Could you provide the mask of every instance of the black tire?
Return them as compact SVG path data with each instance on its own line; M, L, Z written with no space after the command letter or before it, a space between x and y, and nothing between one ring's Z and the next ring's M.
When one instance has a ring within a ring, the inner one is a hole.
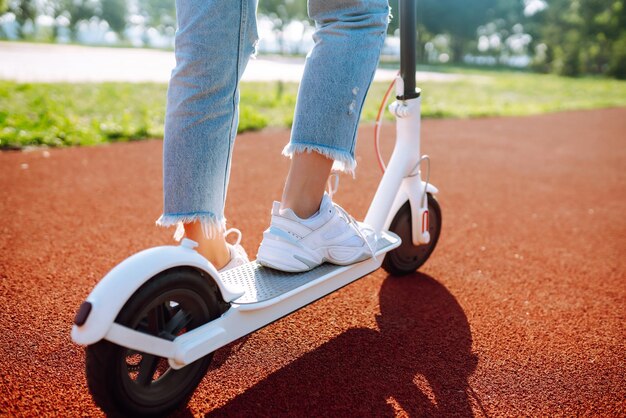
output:
M104 340L86 348L86 371L88 387L97 405L110 416L164 416L186 403L206 373L212 359L212 353L179 370L171 369L165 359L128 349ZM216 285L207 275L189 267L165 270L146 282L126 303L116 318L117 323L171 340L175 337L217 318L225 311L227 306L222 300Z
M417 246L412 243L412 222L410 202L408 201L401 207L394 217L390 225L390 230L398 235L402 240L402 244L397 248L387 253L383 261L382 266L387 272L393 275L405 275L414 272L426 262L432 253L439 239L442 223L441 210L436 198L429 193L427 194L429 214L429 231L431 238L429 243Z

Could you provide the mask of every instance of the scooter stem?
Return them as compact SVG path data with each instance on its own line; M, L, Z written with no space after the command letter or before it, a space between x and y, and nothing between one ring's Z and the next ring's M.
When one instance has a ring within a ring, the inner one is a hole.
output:
M420 158L421 96L416 98L408 100L397 100L389 106L389 110L396 115L397 137L395 147L388 165L364 220L364 222L372 227L378 232L388 229L391 219L390 212L403 178L413 174L411 170L416 169Z
M392 217L390 213L403 178L416 173L410 173L417 165L420 158L420 145L421 105L420 90L416 88L416 38L417 34L416 25L416 0L399 0L400 36L400 76L396 80L396 94L397 100L389 106L389 110L396 116L397 138L393 153L364 221L378 232L388 229Z
M398 4L400 39L400 74L402 78L404 87L396 96L404 100L411 99L418 97L419 93L416 89L416 66L417 34L416 20L417 12L417 0L399 0Z

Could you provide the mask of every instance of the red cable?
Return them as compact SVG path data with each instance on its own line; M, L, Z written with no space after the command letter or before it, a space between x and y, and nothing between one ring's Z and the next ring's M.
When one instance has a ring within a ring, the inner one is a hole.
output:
M378 162L380 168L383 173L385 172L385 165L382 159L380 151L379 142L379 127L381 123L381 118L386 104L389 96L395 84L396 79L394 79L390 84L386 92L379 108L374 129L374 142L375 150Z

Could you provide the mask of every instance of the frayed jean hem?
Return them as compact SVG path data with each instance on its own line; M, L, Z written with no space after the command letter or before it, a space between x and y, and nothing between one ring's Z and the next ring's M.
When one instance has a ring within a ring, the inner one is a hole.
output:
M226 219L209 212L191 212L189 213L178 213L164 214L156 221L156 225L163 227L168 227L176 225L176 230L173 237L176 241L180 241L185 235L184 224L200 222L203 234L207 239L211 239L221 234L223 234L226 228Z
M292 158L295 154L307 152L308 153L315 152L328 158L334 160L332 170L349 174L355 177L356 161L351 153L343 150L323 145L310 143L296 142L291 141L283 150L282 155Z

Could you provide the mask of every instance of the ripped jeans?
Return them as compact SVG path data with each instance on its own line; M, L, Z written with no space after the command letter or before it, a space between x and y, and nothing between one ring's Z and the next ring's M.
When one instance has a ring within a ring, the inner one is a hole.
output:
M258 37L256 25L257 0L176 0L178 30L175 39L176 66L172 72L168 90L163 149L164 211L156 223L161 226L179 225L175 238L181 239L183 231L182 224L199 221L206 236L211 237L225 229L224 209L229 178L232 153L238 122L239 82L250 57L254 54ZM318 152L334 160L334 168L352 174L356 166L354 155L357 127L364 100L374 75L388 25L389 9L387 0L308 0L309 17L315 21L314 47L307 57L298 95L290 141L282 153L287 156L302 152Z

